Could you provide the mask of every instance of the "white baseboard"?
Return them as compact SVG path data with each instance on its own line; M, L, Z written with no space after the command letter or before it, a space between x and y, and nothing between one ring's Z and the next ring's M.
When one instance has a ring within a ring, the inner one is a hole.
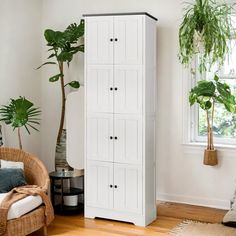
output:
M182 195L178 195L162 193L157 193L157 200L160 201L164 201L180 203L194 205L208 207L221 209L228 210L230 207L230 201L217 199L212 199L195 197Z

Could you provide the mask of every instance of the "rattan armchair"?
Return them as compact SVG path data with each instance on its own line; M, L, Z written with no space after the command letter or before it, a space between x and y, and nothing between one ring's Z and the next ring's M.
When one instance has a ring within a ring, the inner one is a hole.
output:
M39 159L32 155L21 150L12 148L7 148L3 147L5 148L0 148L0 159L12 161L19 161L24 163L24 171L27 183L31 185L37 185L41 187L46 192L48 191L49 183L49 178L48 173L43 163ZM24 236L29 234L43 227L44 235L47 235L47 227L45 223L45 206L42 205L34 210L26 214L19 218L7 221L7 227L6 236Z

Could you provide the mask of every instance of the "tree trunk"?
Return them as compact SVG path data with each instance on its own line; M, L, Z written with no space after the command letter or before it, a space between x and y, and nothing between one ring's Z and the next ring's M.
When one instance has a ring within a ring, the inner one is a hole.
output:
M213 137L213 128L214 114L214 101L213 99L212 106L211 121L211 131L210 129L211 133L210 131L211 139L211 144L210 149L213 150L214 150Z
M62 100L61 115L59 128L57 138L57 143L61 143L60 142L61 137L64 124L65 116L65 106L66 100L65 91L64 76L63 71L64 73L63 68L63 62L59 62L59 69L61 74L60 79L61 90L62 96Z
M21 137L20 128L17 128L18 134L19 147L22 151L22 142Z
M61 114L60 123L57 138L56 148L55 159L55 169L56 171L67 170L72 170L72 168L71 168L66 160L66 130L64 129L65 111L66 100L65 91L65 86L63 70L63 62L58 62L59 66L59 69L61 74L60 78L61 92L62 95L61 100L62 98Z
M211 134L210 128L210 124L208 111L206 111L207 121L207 149L210 150L211 142L211 135L210 132Z

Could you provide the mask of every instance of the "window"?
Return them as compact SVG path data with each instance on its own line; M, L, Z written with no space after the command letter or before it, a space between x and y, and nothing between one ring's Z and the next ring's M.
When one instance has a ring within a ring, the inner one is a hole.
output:
M214 144L236 144L236 115L230 113L225 109L223 105L219 104L215 104L215 115L213 127L214 131ZM230 87L232 92L236 97L236 49L235 44L236 46L236 39L231 39L229 45L232 49L232 54L227 58L222 66L216 65L212 67L210 72L206 72L204 76L207 80L213 79L214 72L218 71L217 72L220 78L221 82L226 82ZM206 141L207 128L205 111L201 109L198 105L196 105L191 115L191 142L201 142ZM200 75L196 74L195 82L200 79Z

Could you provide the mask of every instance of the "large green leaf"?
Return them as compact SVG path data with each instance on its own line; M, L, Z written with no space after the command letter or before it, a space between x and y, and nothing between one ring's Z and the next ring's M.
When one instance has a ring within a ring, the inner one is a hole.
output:
M202 100L203 101L199 101L199 103L200 107L204 110L208 110L211 109L212 105L212 102L209 100L206 101Z
M197 85L193 89L193 93L197 94L195 95L198 96L213 97L215 92L216 87L214 83L212 81L200 80Z
M72 60L73 56L73 54L71 52L63 51L58 55L58 58L57 56L58 61L66 62L66 61L70 62Z
M216 102L222 104L223 104L226 109L227 110L232 113L236 113L236 99L234 95L231 92L230 88L228 84L219 82L219 78L218 76L214 76L214 80L212 81L200 80L195 87L191 89L189 96L189 102L191 106L195 103L198 103L203 110L210 110L212 107L212 103Z
M34 126L39 124L38 120L35 120L35 115L39 116L41 112L38 108L35 108L33 103L23 97L19 97L18 99L11 99L9 105L5 105L1 107L0 112L0 120L5 122L8 125L12 125L13 129L22 127L26 127L29 125L33 126L36 129ZM26 129L28 133L29 133L29 129Z
M79 81L72 81L68 83L64 86L70 85L68 86L71 86L73 88L77 89L81 86L80 85Z
M80 45L76 47L72 47L70 48L70 52L72 52L74 54L80 51L80 52L84 52L84 45Z
M59 78L63 75L60 73L58 74L53 76L49 78L50 83L51 82L55 82L59 80Z
M50 29L46 29L44 33L44 36L47 41L47 42L51 43L55 41L55 31L54 31Z
M77 42L79 38L83 36L84 34L84 21L83 18L80 22L80 24L78 25L75 23L69 25L64 32L65 36L66 39L70 42Z
M61 45L63 46L63 32L59 31L55 31L50 29L46 29L48 30L45 30L44 34L45 38L46 39L48 43L47 45L49 46L53 46L57 48Z
M46 62L44 63L35 69L40 69L42 66L47 65L54 65L58 63L54 62Z

